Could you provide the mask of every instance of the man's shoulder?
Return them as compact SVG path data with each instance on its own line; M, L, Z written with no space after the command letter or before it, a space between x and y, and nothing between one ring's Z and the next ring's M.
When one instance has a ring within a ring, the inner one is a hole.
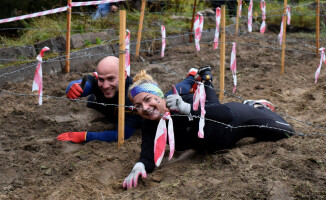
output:
M92 73L88 73L87 76L96 80L98 79L98 73L96 72L90 72Z

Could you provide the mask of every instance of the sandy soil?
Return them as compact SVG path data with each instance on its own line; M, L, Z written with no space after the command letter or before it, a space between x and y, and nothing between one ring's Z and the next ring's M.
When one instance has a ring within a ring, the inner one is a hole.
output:
M178 152L170 162L165 157L160 167L139 183L136 189L126 190L122 188L122 181L129 173L139 156L141 140L140 133L136 133L119 148L117 143L108 143L95 141L84 144L76 144L58 141L54 138L65 131L103 131L114 127L104 117L95 111L86 108L84 101L70 101L65 98L65 88L69 82L92 70L96 67L91 65L88 70L64 74L48 75L44 77L44 95L48 95L52 98L44 98L43 106L38 106L37 97L31 96L0 94L0 119L2 130L0 136L0 199L49 199L53 200L70 199L240 199L326 199L326 175L325 171L326 159L326 135L296 136L276 142L256 142L252 137L240 141L235 148L217 152L212 155L198 153L194 151ZM286 118L299 134L326 133L325 129L309 125L300 121L309 122L322 127L326 127L326 72L323 68L317 84L314 83L314 74L320 58L297 51L286 51L285 74L280 76L281 66L281 50L263 47L270 46L279 47L276 34L266 34L263 41L259 33L253 33L248 36L238 37L237 53L238 85L236 95L232 95L232 77L229 69L231 44L227 44L225 81L227 94L222 102L239 101L246 99L267 99L275 104L278 113L288 115L295 119ZM194 44L167 49L163 59L157 54L144 55L145 62L131 58L132 76L140 69L146 69L161 85L165 93L172 83L176 83L185 77L189 68L210 65L213 69L215 87L219 89L219 51L213 51L213 44L201 44L201 51L197 54ZM24 94L31 94L32 79L17 83L6 83L1 90ZM307 50L296 41L287 45L287 49ZM228 36L228 41L235 40ZM245 45L249 43L256 45Z

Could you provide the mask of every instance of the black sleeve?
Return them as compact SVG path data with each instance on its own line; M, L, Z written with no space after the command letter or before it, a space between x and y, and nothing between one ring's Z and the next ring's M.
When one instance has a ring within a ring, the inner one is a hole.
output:
M145 165L145 169L147 173L149 173L153 171L155 167L154 156L154 143L157 125L158 123L157 121L143 120L142 125L142 129L141 127L142 133L142 140L140 157L139 162L141 162Z

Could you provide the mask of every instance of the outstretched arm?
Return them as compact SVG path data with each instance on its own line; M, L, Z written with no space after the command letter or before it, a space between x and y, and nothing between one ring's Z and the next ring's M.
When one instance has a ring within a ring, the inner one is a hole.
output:
M57 138L57 140L64 141L70 141L76 143L80 143L93 141L98 140L96 141L113 142L117 142L118 140L118 131L116 130L111 130L113 131L95 132L69 132L60 134ZM134 133L135 129L131 127L127 126L125 126L125 139L129 139L132 134Z

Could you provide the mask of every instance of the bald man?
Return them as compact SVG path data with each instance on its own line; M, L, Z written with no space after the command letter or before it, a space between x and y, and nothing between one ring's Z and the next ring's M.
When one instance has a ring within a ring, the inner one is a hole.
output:
M116 123L118 122L118 109L119 75L119 59L113 56L109 56L102 59L98 64L96 72L91 73L84 76L83 79L73 81L67 86L66 94L69 99L76 99L79 97L89 96L87 100L87 107L97 110L106 116L111 122ZM58 140L63 141L70 141L76 143L81 143L96 140L110 142L116 142L118 138L118 130L109 130L111 131L97 132L69 132L61 134L57 137ZM128 139L141 123L141 119L139 115L134 114L126 107L125 122L125 139ZM128 97L127 92L129 87L132 83L132 78L128 76L126 71L125 74L125 105L130 106L132 105Z

